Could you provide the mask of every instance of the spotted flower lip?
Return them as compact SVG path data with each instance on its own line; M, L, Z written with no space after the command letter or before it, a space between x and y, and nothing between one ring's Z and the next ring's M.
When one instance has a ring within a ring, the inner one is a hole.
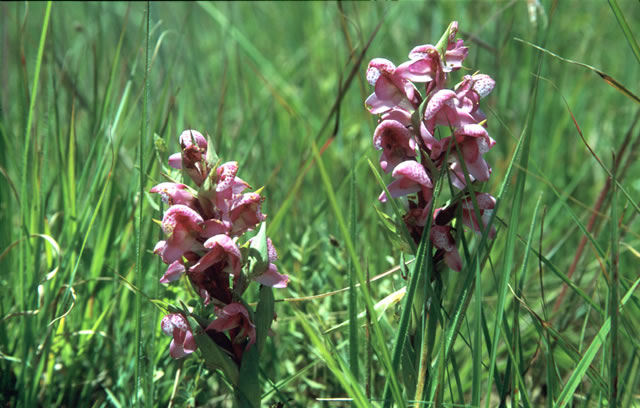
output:
M432 181L422 165L413 160L407 160L397 165L393 171L392 175L396 180L389 184L388 189L394 199L395 198L422 191L424 197L427 201L431 199L431 190L433 186ZM385 192L382 192L379 198L380 202L385 202L387 199Z
M476 193L476 201L478 206L477 210L480 214L483 227L481 228L476 214L476 210L473 205L473 201L470 196L462 200L462 219L464 224L473 230L478 233L482 233L482 230L486 228L488 224L496 204L496 199L488 193ZM488 238L493 239L496 234L496 230L494 226L491 226L491 229L488 234Z
M247 231L255 228L258 224L266 219L266 217L261 211L260 205L264 199L257 193L245 193L235 197L231 204L229 216L232 224L231 235L239 235Z
M168 336L172 336L173 338L170 345L170 355L175 359L180 359L194 352L197 348L196 342L187 320L182 314L176 313L166 315L162 320L161 327L163 332Z
M433 244L436 248L445 251L444 258L445 262L450 268L459 272L462 270L462 260L456 246L456 242L451 234L451 226L431 225L430 238Z
M220 165L216 170L218 179L217 178L216 192L221 192L229 190L232 194L240 194L246 189L250 187L249 184L237 177L236 175L238 171L238 162L232 161Z
M386 173L390 172L400 163L409 158L416 156L416 143L411 137L409 130L401 123L395 120L384 120L379 124L374 133L373 139L374 147L379 150L383 150L380 160L381 167Z
M247 336L249 339L248 347L256 342L256 329L254 324L251 320L248 312L243 304L235 302L227 305L217 312L218 317L207 326L206 330L214 330L220 332L228 331L239 328L240 332L231 340L235 342L243 341Z
M150 191L152 193L158 193L162 196L162 201L171 206L171 205L182 204L191 207L193 204L194 199L193 195L189 192L188 188L185 184L168 182L163 182L153 187Z

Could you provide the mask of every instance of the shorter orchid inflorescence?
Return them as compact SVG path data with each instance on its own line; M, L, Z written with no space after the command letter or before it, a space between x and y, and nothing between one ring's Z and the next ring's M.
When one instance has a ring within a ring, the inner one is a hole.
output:
M160 225L167 238L158 242L154 250L169 267L159 281L165 283L176 281L185 274L202 301L201 313L193 321L187 309L174 310L163 318L161 326L164 333L173 337L170 347L170 355L177 359L193 353L198 347L193 331L203 332L238 365L241 361L243 353L256 342L256 325L253 311L241 297L252 281L269 287L282 288L287 286L289 278L279 273L275 264L277 254L271 240L267 238L263 221L267 218L261 211L262 197L259 192L244 192L251 186L236 175L239 170L237 162L220 163L208 140L198 131L186 130L180 136L181 152L169 156L169 166L179 169L195 183L197 190L176 182L160 183L151 189L151 193L158 193L169 207L165 212ZM245 233L257 228L262 222L263 229L252 239L242 239Z
M460 69L469 51L461 39L456 39L458 24L453 21L437 45L420 45L410 51L409 60L396 67L390 60L375 58L369 63L366 75L368 82L376 88L364 103L372 114L379 115L380 120L373 136L373 143L376 149L381 150L380 165L384 173L390 173L395 180L387 188L392 197L409 196L404 221L414 241L419 241L431 213L433 218L429 235L435 249L434 260L443 260L451 268L460 272L462 264L455 237L460 226L452 224L457 217L463 224L481 233L486 227L497 200L489 194L477 192L478 187L468 189L468 183L488 181L491 169L483 157L496 143L487 132L486 117L479 108L479 101L493 90L496 81L486 74L467 75L452 89L447 89L450 73ZM455 193L449 203L441 208L431 209L436 181L441 173L459 193ZM384 191L378 199L384 203L388 198ZM424 97L415 84L424 84ZM495 228L487 232L489 239L495 236Z

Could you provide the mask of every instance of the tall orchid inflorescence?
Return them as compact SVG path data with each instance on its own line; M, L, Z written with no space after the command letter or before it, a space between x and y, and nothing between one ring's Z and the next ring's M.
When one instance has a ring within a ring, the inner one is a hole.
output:
M391 61L377 57L368 64L367 81L376 88L364 103L372 114L379 115L380 120L373 136L373 143L376 149L381 150L380 165L384 173L390 173L395 180L387 188L392 197L409 196L408 207L404 220L413 239L419 241L431 211L435 180L444 171L454 188L461 192L454 194L449 204L434 210L430 234L431 241L436 250L434 260L443 259L450 268L458 271L462 270L462 261L458 251L452 222L459 213L463 223L479 233L486 227L496 202L490 194L475 192L473 198L466 184L488 180L492 170L482 156L496 144L486 130L486 117L479 108L479 101L493 90L495 82L489 75L476 73L464 76L461 82L449 89L450 72L460 69L469 51L462 40L456 39L458 24L453 21L438 43L416 46L409 54L409 60L396 67ZM492 239L496 232L493 226L487 234ZM388 199L383 191L378 200L384 202ZM424 96L416 84L423 84Z
M158 193L169 207L164 214L161 225L167 239L159 241L154 250L168 267L160 282L165 283L174 282L185 274L202 301L200 315L194 316L185 309L176 310L163 318L161 325L164 333L173 337L170 347L170 355L177 359L194 352L198 348L194 332L204 332L233 361L239 365L244 352L256 342L256 327L253 310L243 301L242 296L252 280L268 287L282 288L287 286L288 277L279 273L274 262L278 257L270 239L266 237L264 223L258 234L252 239L243 239L244 233L254 229L267 218L261 211L262 198L259 192L245 192L250 186L237 176L238 162L220 163L209 141L197 130L185 130L180 136L181 152L169 156L169 166L179 169L195 183L197 190L176 182L160 183L151 189L151 193ZM268 316L269 325L273 315Z

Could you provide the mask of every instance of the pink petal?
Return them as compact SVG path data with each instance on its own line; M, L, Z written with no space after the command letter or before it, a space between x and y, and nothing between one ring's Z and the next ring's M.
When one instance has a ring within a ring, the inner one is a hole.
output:
M173 281L178 280L185 271L184 265L179 261L175 261L170 264L167 270L160 280L161 283L168 283Z
M430 233L430 237L433 244L436 248L444 250L447 252L449 252L455 249L456 245L454 240L450 233L450 227L437 225L432 225Z
M232 162L228 162L221 165L217 168L218 181L217 182L216 191L219 192L223 191L233 186L238 169L238 164L234 161Z
M495 80L488 75L484 74L477 74L473 76L474 82L473 88L478 94L482 98L486 97L487 95L491 93L495 86Z
M462 260L459 253L457 249L453 249L455 250L445 252L444 259L446 264L452 269L458 272L462 271Z
M168 159L168 163L170 167L177 169L182 169L182 154L180 153L175 153L171 155L170 155Z
M491 171L489 167L483 157L479 156L477 160L473 162L466 162L467 169L472 176L477 180L482 181L486 181L489 179Z
M433 185L423 166L415 160L408 160L398 164L391 175L395 178L403 177L415 182L420 185L427 187L433 187Z
M221 220L213 218L207 220L202 224L203 230L201 234L202 237L207 238L213 237L215 235L228 233L230 229L229 225Z
M452 99L457 97L454 91L447 89L443 89L436 92L431 98L427 104L424 115L424 119L428 120L434 117L436 113L445 107L447 102Z
M253 279L266 286L270 286L276 288L286 288L289 281L289 276L278 273L277 268L274 264L269 264L268 269L263 274L256 277Z
M171 235L175 229L179 226L189 230L194 230L198 231L201 230L201 225L204 221L198 213L185 205L172 205L165 213L162 222L162 228L166 235Z
M183 147L188 147L194 145L195 140L195 144L201 148L207 148L207 142L205 137L199 132L191 129L187 129L181 133L180 138L180 142Z

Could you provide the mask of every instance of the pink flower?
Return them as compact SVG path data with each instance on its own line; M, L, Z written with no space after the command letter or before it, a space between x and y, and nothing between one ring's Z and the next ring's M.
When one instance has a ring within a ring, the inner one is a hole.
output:
M271 239L267 238L268 257L269 263L268 267L266 271L259 275L254 277L253 279L261 284L266 286L270 286L276 288L286 288L289 281L289 276L285 275L279 273L276 266L273 262L275 262L278 257L275 248L272 243Z
M495 86L495 82L489 75L483 74L474 74L473 76L467 75L463 78L463 81L456 85L456 93L461 105L474 117L475 123L479 123L486 119L486 115L479 109L479 100L490 94Z
M391 61L381 58L377 58L370 61L367 71L367 81L376 88L374 93L369 96L364 103L372 114L382 113L397 106L408 109L413 109L414 105L420 104L417 98L418 93L412 83L401 75L396 73L396 67Z
M256 333L255 326L251 321L249 314L244 305L240 303L230 303L223 308L216 311L218 318L208 325L206 330L214 330L220 332L229 331L238 328L241 330L231 340L236 343L244 341L248 336L250 340L249 345L255 343L256 339Z
M397 165L393 171L392 176L397 179L388 185L388 189L394 199L395 198L418 192L422 192L423 197L427 202L431 200L433 184L430 178L422 165L414 160L407 160ZM387 198L383 191L379 197L380 202L386 202Z
M451 234L451 226L431 225L430 238L434 246L438 249L444 251L444 259L446 264L451 268L459 272L462 270L462 261L456 246L455 240Z
M229 217L232 224L231 234L234 236L239 235L249 230L254 229L256 225L265 220L266 216L262 213L260 207L263 197L256 193L247 193L235 196L231 203Z
M397 69L402 77L415 82L424 83L434 81L427 89L427 94L433 89L438 89L442 87L446 79L446 73L462 68L462 63L468 54L468 48L463 45L463 40L456 40L457 30L457 22L453 22L450 30L444 57L443 59L435 45L427 44L414 47L409 54L410 60L400 65Z
M464 105L455 92L448 89L441 89L434 93L429 100L425 109L424 118L427 128L432 134L434 129L437 125L456 128L466 124L476 123L476 119L472 114L473 106Z
M209 251L194 265L189 270L193 272L201 272L213 265L222 262L223 266L222 271L235 276L240 274L242 266L242 256L240 250L232 239L228 235L220 234L212 237L205 241L204 245Z
M380 159L381 168L387 173L391 171L401 162L416 156L416 144L410 134L408 129L401 123L395 120L383 120L377 127L374 133L373 139L374 147L378 150L383 150Z
M173 358L178 359L186 356L192 353L198 348L186 318L181 314L177 313L173 313L163 317L161 324L162 331L167 335L173 337L170 346L170 354Z
M462 215L463 223L475 231L479 233L487 226L490 218L495 207L496 201L494 197L487 193L476 193L476 200L483 227L481 228L476 215L476 210L474 209L473 202L469 196L462 201ZM493 239L496 234L496 229L492 226L490 232L489 230L488 238Z
M167 236L167 240L158 242L153 253L159 253L165 263L170 264L180 259L186 251L196 251L202 249L202 244L196 240L202 230L203 219L197 212L185 205L172 205L165 213L162 222L162 228Z
M249 187L248 183L235 176L237 175L238 169L238 162L232 161L220 165L216 170L218 179L217 178L216 192L220 193L221 192L228 191L234 194L239 194Z
M194 197L188 190L186 185L178 183L164 182L153 187L150 191L152 193L159 193L163 202L169 205L182 204L193 208Z

